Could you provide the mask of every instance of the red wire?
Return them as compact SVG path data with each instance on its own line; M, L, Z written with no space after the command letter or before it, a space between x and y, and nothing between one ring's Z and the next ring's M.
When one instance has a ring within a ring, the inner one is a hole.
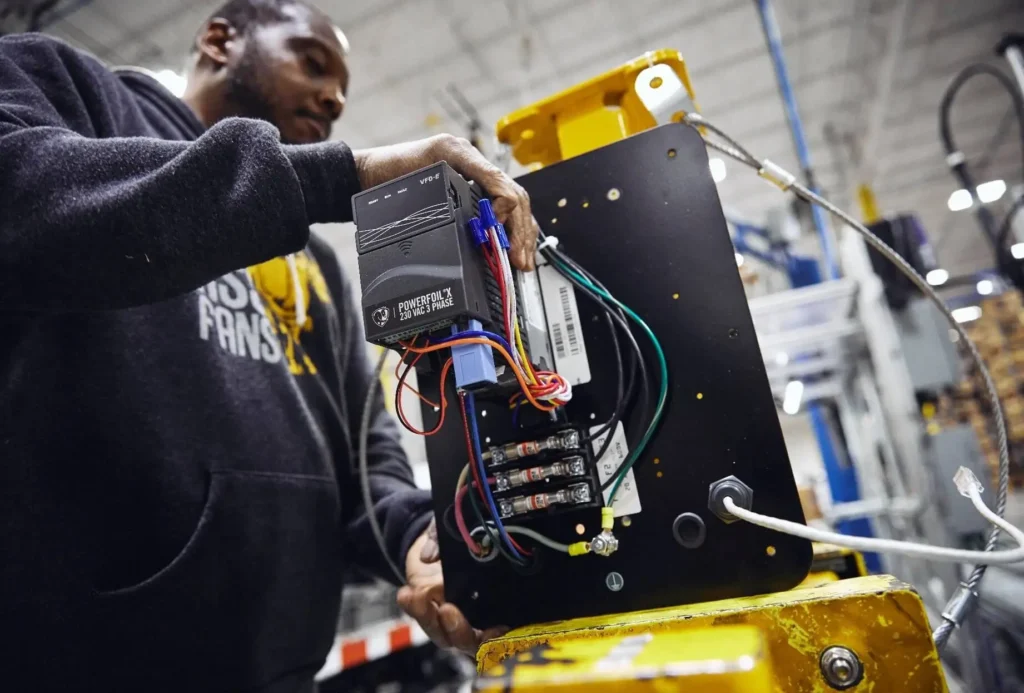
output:
M454 511L457 528L460 534L466 544L475 555L482 555L482 549L475 541L469 531L463 516L462 505L465 495L468 490L468 486L463 486L457 490L455 501Z
M507 302L507 291L504 274L501 270L500 263L495 254L501 251L497 248L493 249L494 254L492 257L492 249L485 245L481 246L490 270L497 282L500 290L502 303L502 319L506 334L511 344L513 339L510 325L505 310L505 306Z

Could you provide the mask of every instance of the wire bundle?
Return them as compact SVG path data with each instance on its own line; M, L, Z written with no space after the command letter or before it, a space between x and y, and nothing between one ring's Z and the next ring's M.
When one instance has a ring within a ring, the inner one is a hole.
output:
M501 295L504 336L513 348L509 350L515 363L524 374L528 384L528 389L535 399L562 406L572 398L571 385L557 373L535 370L526 352L521 333L515 284L508 254L509 243L503 227L495 218L488 200L480 200L481 222L471 224L474 235L479 244L489 269L497 284ZM524 396L518 393L512 397L511 405Z
M611 506L627 474L643 454L664 415L668 397L669 385L667 361L660 342L649 326L634 311L614 297L607 288L563 252L557 249L557 241L553 237L543 240L541 253L556 270L566 278L586 297L594 302L603 313L611 331L618 369L618 399L615 410L609 420L590 436L591 441L606 435L601 448L595 453L595 459L600 460L610 446L615 428L621 420L632 396L635 382L632 377L635 363L640 372L641 408L640 422L647 420L648 388L648 371L644 355L630 329L627 320L636 324L652 344L658 361L658 392L654 412L639 439L632 444L630 453L616 471L602 485L602 492L612 488L605 502L605 506ZM626 385L621 351L616 332L617 327L631 347L630 382Z

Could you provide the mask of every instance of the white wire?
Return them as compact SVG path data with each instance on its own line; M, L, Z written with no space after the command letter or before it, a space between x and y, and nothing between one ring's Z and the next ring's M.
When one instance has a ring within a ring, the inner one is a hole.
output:
M726 510L741 520L786 534L814 541L829 543L853 549L872 552L895 553L938 561L962 563L1010 564L1024 561L1024 532L997 515L983 501L977 489L971 488L968 492L971 501L980 514L1012 537L1018 543L1018 548L1010 550L988 551L977 551L935 546L911 542L852 536L815 529L802 524L768 516L739 507L730 496L724 497L723 504Z
M519 534L533 539L543 545L554 550L566 553L569 553L569 546L549 538L531 529L525 527L505 525L506 531L515 534Z
M559 552L568 553L570 549L568 545L556 541L534 530L525 527L513 525L505 525L506 531L511 534L516 534L528 537L547 547ZM478 526L469 532L472 535L477 532L483 532L485 528Z

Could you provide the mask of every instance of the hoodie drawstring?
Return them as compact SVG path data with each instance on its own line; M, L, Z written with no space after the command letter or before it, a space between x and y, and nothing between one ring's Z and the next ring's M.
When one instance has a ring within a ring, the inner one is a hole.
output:
M290 275L292 280L295 297L295 312L297 325L300 329L305 325L307 317L306 310L305 297L297 266L295 253L286 256L286 261Z

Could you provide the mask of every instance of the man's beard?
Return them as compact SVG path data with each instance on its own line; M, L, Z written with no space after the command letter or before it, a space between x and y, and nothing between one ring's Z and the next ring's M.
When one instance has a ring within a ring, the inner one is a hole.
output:
M232 70L228 78L226 98L238 116L264 120L279 127L273 116L275 99L261 79L261 73L266 74L266 65L254 43L250 42L246 47L239 62Z

